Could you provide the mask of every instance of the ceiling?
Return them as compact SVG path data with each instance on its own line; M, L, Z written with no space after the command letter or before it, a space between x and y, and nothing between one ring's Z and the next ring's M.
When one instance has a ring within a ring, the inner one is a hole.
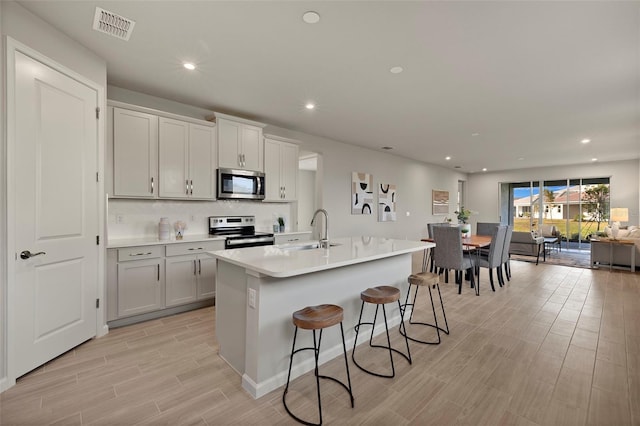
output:
M533 167L622 160L640 157L640 2L586 1L549 2L545 1L351 1L192 1L48 1L20 1L26 8L106 59L108 84L377 150L387 145L393 154L472 173ZM126 42L91 29L96 5L137 22L130 39ZM310 10L321 14L320 23L305 24L301 15ZM193 62L197 67L193 72L183 68L183 62ZM405 70L395 75L389 70L398 65ZM316 104L314 111L304 108L309 100Z

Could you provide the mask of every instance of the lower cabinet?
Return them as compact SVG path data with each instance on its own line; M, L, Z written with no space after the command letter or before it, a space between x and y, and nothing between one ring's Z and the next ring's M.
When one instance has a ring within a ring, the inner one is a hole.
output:
M107 250L107 322L143 314L148 314L170 308L211 299L215 296L216 260L203 252L224 249L224 241L206 241L193 243L175 243L162 245L130 247Z
M118 285L117 287L118 295L117 316L121 317L139 314L160 309L163 307L163 273L164 267L162 258L154 259L129 261L118 264Z

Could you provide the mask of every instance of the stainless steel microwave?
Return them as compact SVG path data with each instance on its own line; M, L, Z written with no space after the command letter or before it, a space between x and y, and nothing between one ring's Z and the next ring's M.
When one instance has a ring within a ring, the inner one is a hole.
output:
M218 168L217 191L217 199L244 199L261 200L265 198L265 174L261 172L235 169L226 169Z

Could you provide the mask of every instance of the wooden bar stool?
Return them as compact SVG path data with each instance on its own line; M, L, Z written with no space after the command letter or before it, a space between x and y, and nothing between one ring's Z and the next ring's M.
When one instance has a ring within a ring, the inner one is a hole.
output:
M406 332L406 326L399 328L399 332L412 341L425 344L440 344L441 340L440 331L449 334L449 329L443 304L441 293L439 287L439 278L438 274L426 272L413 274L408 277L409 287L406 297L405 302L402 306L402 315L404 320L404 314L408 306L413 307L409 319L409 323L413 325L422 325L435 328L437 335L437 341L427 341L408 336ZM428 287L435 324L414 321L412 320L415 308L416 300L419 288L424 286ZM434 301L433 299L432 288L435 289L437 288L440 301L440 306L443 316L445 324L445 328L441 328L438 323ZM412 285L415 289L412 304L409 301Z
M320 378L331 380L339 384L348 391L350 397L352 409L354 406L354 399L352 390L343 327L342 323L343 319L343 309L339 306L328 304L306 307L293 313L292 317L295 329L287 381L282 398L284 406L288 414L296 420L304 424L318 426L322 424L322 411L320 389ZM307 350L314 350L314 355L315 365L314 374L316 378L317 396L318 403L319 423L312 423L304 420L293 414L289 409L286 402L286 397L289 386L294 354ZM318 368L318 361L323 330L340 323L341 334L348 386L334 377L319 375ZM313 331L313 347L306 347L295 349L298 328ZM320 330L318 339L316 341L316 330Z
M380 377L391 378L395 376L395 370L393 356L394 351L408 360L410 365L412 362L408 341L406 337L406 329L404 334L407 351L406 355L391 346L385 304L397 302L400 314L402 315L402 309L400 303L400 291L398 288L389 286L377 286L379 287L369 288L361 293L362 304L358 322L355 327L356 334L352 354L352 359L355 365L362 370L370 374ZM369 346L373 348L381 348L388 349L390 360L392 373L390 375L378 373L362 367L355 359L355 354L360 325L371 325L371 335L369 341ZM388 346L378 345L372 344L377 317L378 309L381 305L385 324ZM375 304L376 306L373 322L362 322L362 317L365 303ZM405 327L401 317L400 327Z

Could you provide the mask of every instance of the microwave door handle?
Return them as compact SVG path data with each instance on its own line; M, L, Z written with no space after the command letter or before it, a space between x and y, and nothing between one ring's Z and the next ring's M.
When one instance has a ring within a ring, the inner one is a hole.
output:
M257 183L257 195L260 195L262 191L261 192L262 183L261 183L262 181L260 177L256 177Z

